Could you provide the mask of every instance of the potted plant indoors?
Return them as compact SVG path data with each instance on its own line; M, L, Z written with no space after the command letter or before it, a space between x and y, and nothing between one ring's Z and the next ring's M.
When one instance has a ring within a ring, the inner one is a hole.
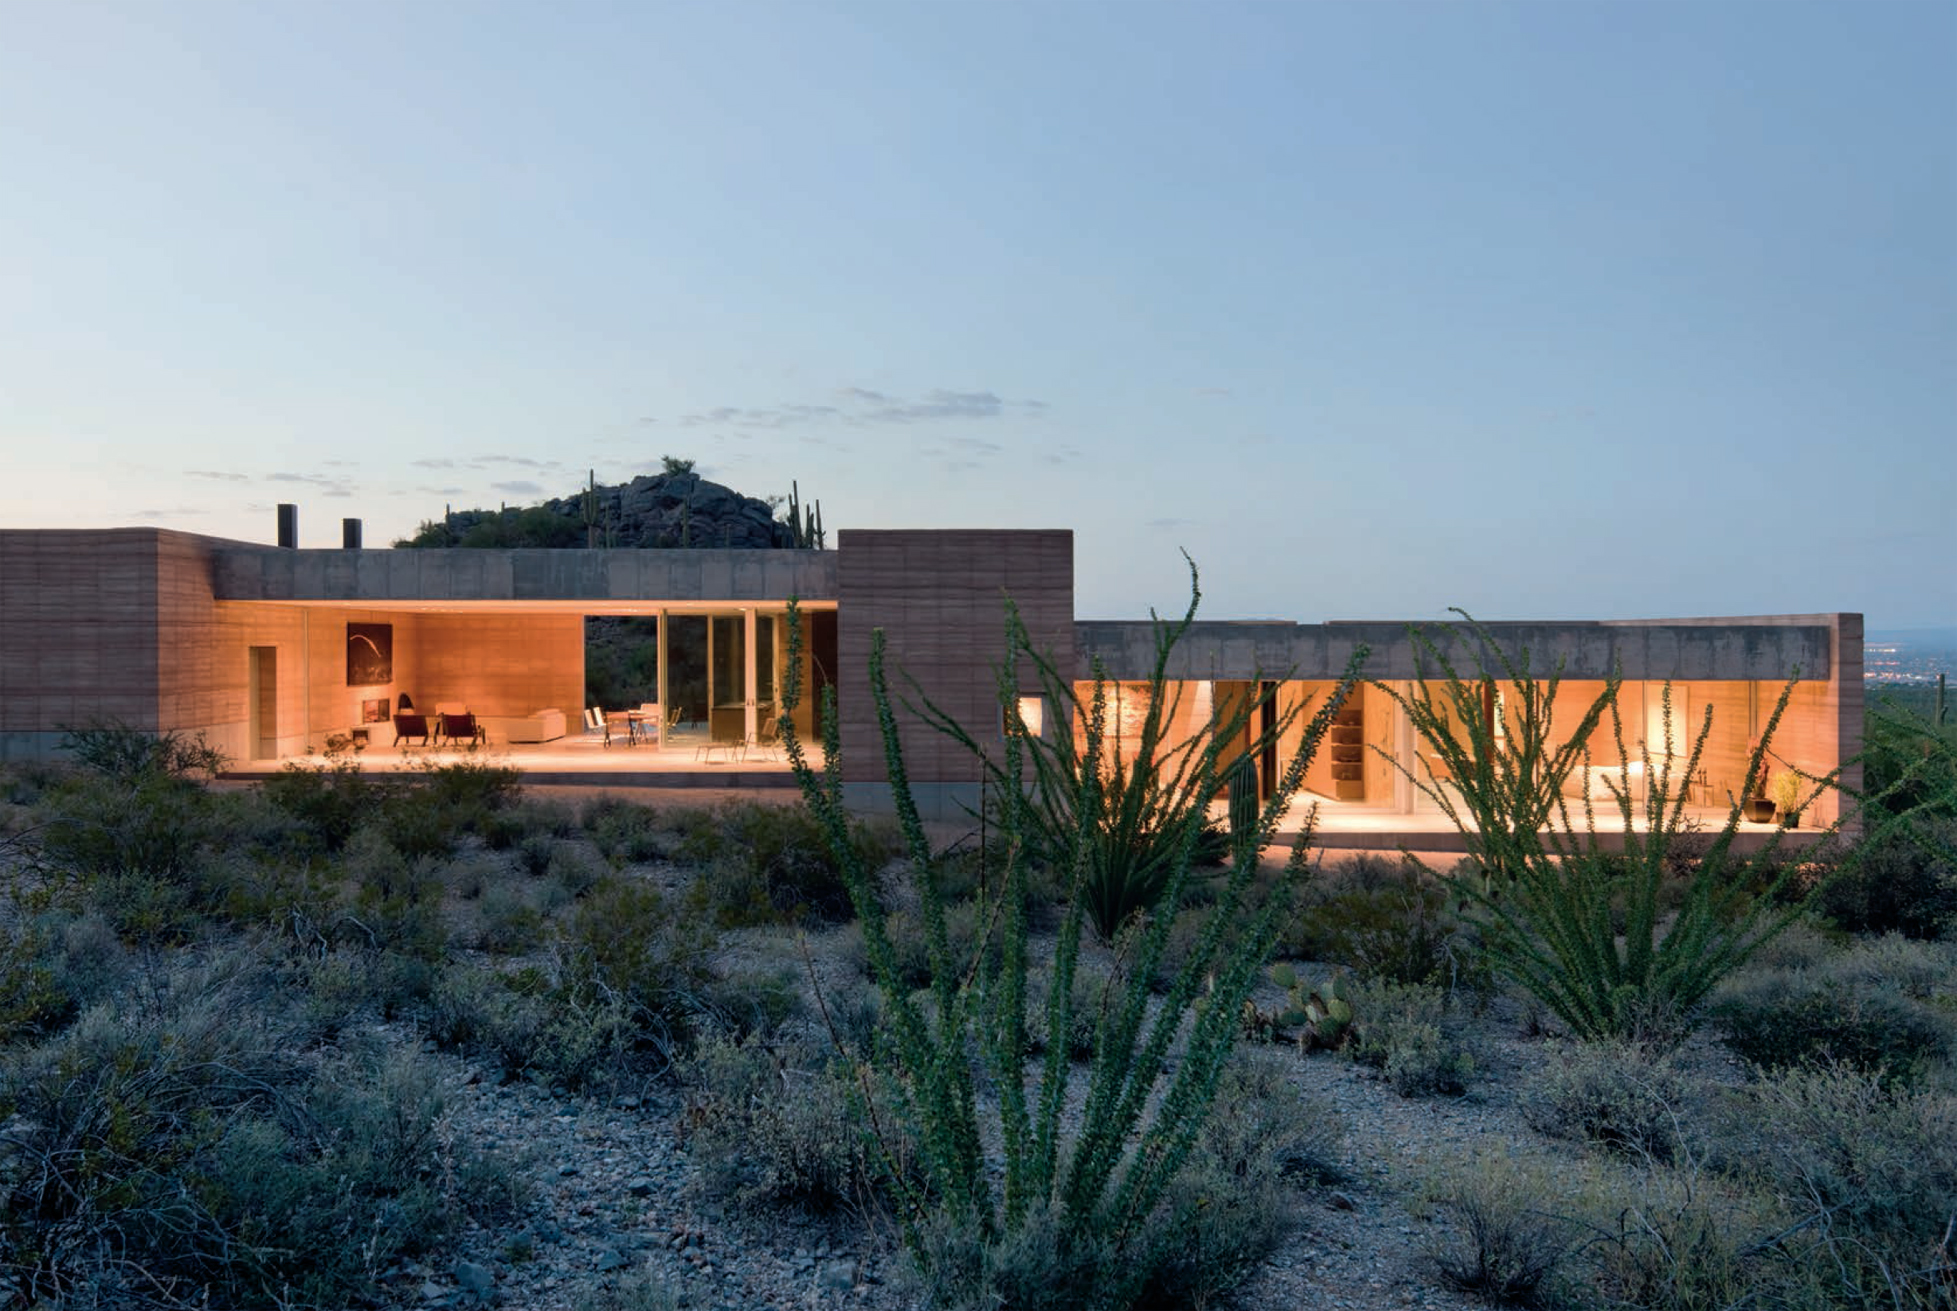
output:
M1801 817L1802 777L1793 769L1783 769L1775 773L1768 789L1773 808L1778 814L1782 826L1788 828L1798 827Z

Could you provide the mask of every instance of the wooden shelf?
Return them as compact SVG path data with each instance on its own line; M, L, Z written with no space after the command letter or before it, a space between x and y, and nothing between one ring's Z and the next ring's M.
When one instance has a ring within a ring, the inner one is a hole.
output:
M1352 700L1348 701L1332 724L1308 775L1307 787L1319 793L1341 801L1365 801L1365 762L1363 689L1355 689Z

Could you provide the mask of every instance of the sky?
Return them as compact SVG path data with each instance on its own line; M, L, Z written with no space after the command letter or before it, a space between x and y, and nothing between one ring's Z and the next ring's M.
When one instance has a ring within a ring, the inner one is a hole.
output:
M1080 615L1126 618L1186 603L1185 550L1201 568L1205 618L1423 619L1460 605L1489 620L1864 611L1872 629L1957 624L1957 1L1785 1L1086 3L949 0L504 4L483 0L0 0L0 525L66 527L148 524L267 542L277 501L299 503L302 546L337 546L342 515L380 544L453 506L521 504L654 470L671 454L748 494L820 497L826 527L1072 527Z

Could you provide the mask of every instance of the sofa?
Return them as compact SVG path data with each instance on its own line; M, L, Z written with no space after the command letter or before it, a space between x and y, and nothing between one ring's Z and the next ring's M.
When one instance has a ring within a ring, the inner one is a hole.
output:
M530 744L547 742L566 736L566 715L558 708L547 708L526 717L505 719L501 723L505 740L512 744Z

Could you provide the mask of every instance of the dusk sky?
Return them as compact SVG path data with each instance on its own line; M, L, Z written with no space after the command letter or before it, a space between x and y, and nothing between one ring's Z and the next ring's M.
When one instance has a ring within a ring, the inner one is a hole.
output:
M343 514L381 544L454 506L519 504L652 470L669 453L754 496L802 488L835 527L1073 527L1083 618L1181 607L1185 548L1203 569L1207 618L1428 618L1460 604L1491 620L1863 610L1872 629L1957 623L1957 2L1735 3L986 3L562 4L0 0L0 523L52 527L145 524L269 541L275 501L300 502L303 546L336 545Z

